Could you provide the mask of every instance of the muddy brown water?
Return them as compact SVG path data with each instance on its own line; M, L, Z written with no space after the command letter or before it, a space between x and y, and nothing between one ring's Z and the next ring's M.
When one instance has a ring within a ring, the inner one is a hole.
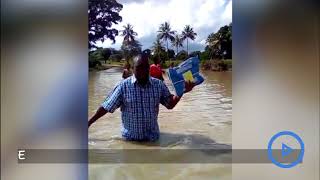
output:
M120 109L112 114L107 114L90 127L89 132L89 149L143 149L158 148L175 149L180 148L184 149L193 148L231 148L232 126L232 72L222 72L202 71L201 73L205 79L204 83L196 87L190 92L184 95L181 100L173 110L168 110L164 107L160 106L158 121L161 133L159 141L150 145L146 143L132 143L121 140L120 126L121 124ZM151 164L140 163L138 164L89 164L89 177L91 180L114 179L197 179L231 179L231 164L201 164L199 161L191 164L185 164L181 163L177 164L159 164L155 163ZM89 73L89 116L93 114L116 83L121 80L122 70L116 67L107 70ZM173 154L167 157L171 160L185 158L180 154ZM165 75L165 82L173 94L173 88ZM98 158L93 155L89 158Z

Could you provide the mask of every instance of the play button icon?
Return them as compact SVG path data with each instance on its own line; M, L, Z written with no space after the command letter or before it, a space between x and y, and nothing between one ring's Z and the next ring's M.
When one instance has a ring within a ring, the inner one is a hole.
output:
M282 148L281 153L283 157L287 156L294 151L293 150L293 149L285 144L283 142L282 144Z
M284 168L291 168L297 165L302 162L304 154L304 144L301 138L296 134L290 131L283 131L274 135L270 140L268 144L268 157L271 162L279 167ZM301 146L298 148L292 148L292 144L295 144ZM281 145L281 149L273 149L273 147L279 147L279 145ZM286 142L290 142L291 143L286 143ZM278 143L281 142L280 144Z

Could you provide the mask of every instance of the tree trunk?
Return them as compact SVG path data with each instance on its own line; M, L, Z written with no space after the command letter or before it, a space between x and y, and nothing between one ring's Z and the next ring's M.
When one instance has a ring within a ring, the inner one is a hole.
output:
M177 60L178 50L178 46L176 46L176 53L174 59Z
M188 37L187 40L187 55L189 55L188 46Z
M169 63L171 63L171 60L169 58L168 51L168 40L166 40L167 46L167 57L169 60Z

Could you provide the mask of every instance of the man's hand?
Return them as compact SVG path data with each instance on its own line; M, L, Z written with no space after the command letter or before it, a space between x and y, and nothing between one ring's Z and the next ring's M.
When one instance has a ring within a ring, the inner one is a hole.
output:
M96 121L101 117L105 115L107 112L103 107L99 107L99 108L92 118L90 118L90 120L88 122L88 128Z
M173 95L171 97L170 104L168 108L169 109L173 109L180 100L182 96L181 97ZM190 92L193 88L195 85L195 83L190 81L186 82L185 83L185 89L184 93Z
M190 81L186 81L185 84L185 89L184 93L190 92L192 90L195 85L195 83Z

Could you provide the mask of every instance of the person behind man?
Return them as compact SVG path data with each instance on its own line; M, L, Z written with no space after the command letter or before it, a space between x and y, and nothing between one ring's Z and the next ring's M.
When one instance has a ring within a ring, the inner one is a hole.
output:
M125 79L131 76L132 74L131 70L131 66L130 63L126 63L124 67L123 74L122 73L122 78Z
M168 87L160 80L149 76L149 65L147 57L140 55L134 58L134 75L117 84L110 96L102 104L88 122L89 127L101 117L107 113L113 113L116 109L120 107L122 120L122 126L121 130L122 136L125 140L140 141L156 141L160 135L158 123L159 104L163 105L168 109L173 109L180 100L181 98L170 93ZM185 93L191 91L195 84L191 82L186 82Z
M154 65L153 63L150 67L150 76L161 80L163 81L164 79L162 75L163 71L160 64L160 60L157 58L154 59Z

